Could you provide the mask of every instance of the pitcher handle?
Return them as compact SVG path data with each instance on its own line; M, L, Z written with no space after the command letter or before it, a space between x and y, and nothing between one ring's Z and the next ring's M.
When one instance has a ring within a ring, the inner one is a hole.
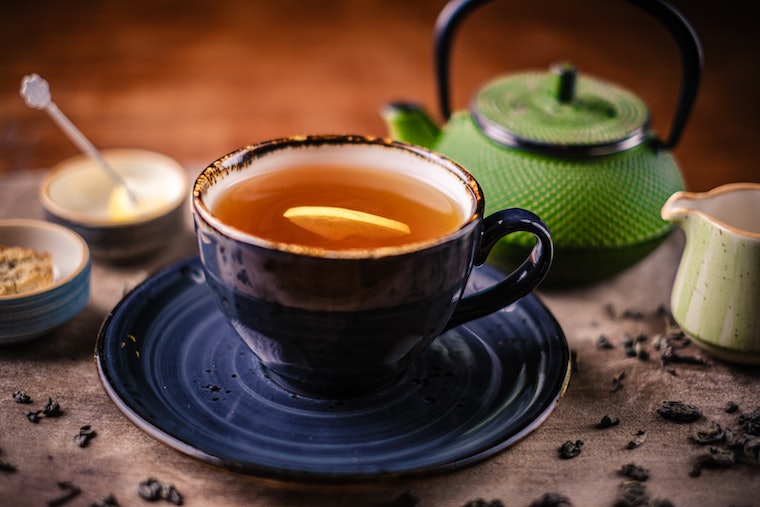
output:
M672 149L679 141L695 101L701 77L703 60L701 44L694 29L681 13L663 0L624 0L647 12L664 26L675 40L680 50L682 67L682 76L679 95L667 141L656 140L660 148ZM451 0L440 13L435 24L434 59L441 114L446 121L451 116L450 98L450 65L451 43L455 31L463 19L478 7L492 0Z
M482 237L474 258L474 265L480 265L485 262L492 247L505 235L520 231L532 233L538 239L531 252L521 265L499 282L483 291L463 297L459 302L445 329L449 329L464 323L492 313L511 304L529 293L544 279L552 263L554 251L550 233L544 222L532 212L519 208L511 208L493 213L484 219Z

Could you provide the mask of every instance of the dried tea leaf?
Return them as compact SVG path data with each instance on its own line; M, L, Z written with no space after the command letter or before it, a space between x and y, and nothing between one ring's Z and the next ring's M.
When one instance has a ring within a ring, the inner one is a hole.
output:
M743 448L744 456L751 464L760 466L760 437L755 437L747 440L744 444Z
M118 507L119 504L116 498L113 494L109 494L108 496L102 499L97 500L90 505L90 507Z
M725 411L726 413L730 413L731 414L737 412L739 409L739 405L732 401L728 401L726 404Z
M85 447L90 443L88 442L98 434L92 429L90 425L86 425L81 427L77 435L73 436L75 441L79 447Z
M565 459L569 459L577 457L581 452L581 450L584 444L584 440L577 440L574 442L569 440L562 444L558 451L560 458Z
M43 411L39 410L37 411L29 411L26 413L26 417L30 422L34 423L38 423L40 418L39 417L42 412Z
M739 418L739 423L744 431L749 435L760 435L760 408L758 408L749 414L742 414Z
M51 398L48 398L48 402L43 406L42 413L47 417L58 417L62 415L62 411L59 404Z
M28 404L32 402L31 397L23 391L19 390L18 390L13 393L13 398L16 403L24 404Z
M597 340L596 343L596 348L604 350L614 349L614 346L605 335L600 335Z
M75 498L81 493L81 489L73 483L66 481L62 482L58 482L58 488L65 492L58 497L52 500L48 501L46 505L49 507L59 507L64 505L69 502Z
M664 418L675 422L688 423L696 421L703 417L702 411L698 408L696 406L677 401L664 401L661 407L657 409L657 413Z
M635 320L640 320L644 318L644 313L640 310L633 308L628 308L622 309L618 307L611 303L604 306L608 316L614 320L628 319Z
M638 481L625 481L619 487L618 494L613 507L636 507L649 505L649 495L646 486L642 483Z
M725 440L726 446L730 448L741 449L751 437L750 437L742 432L734 432L731 428L727 428L724 430Z
M607 428L615 426L619 424L620 420L618 417L609 415L604 415L601 420L598 426L601 428Z
M692 439L696 442L703 445L719 443L725 441L725 432L721 426L721 425L712 421L709 427L695 432L692 435Z
M622 466L618 473L633 480L642 482L647 480L650 476L648 470L644 468L633 463L629 463Z
M626 376L625 372L622 372L617 375L613 377L612 383L611 392L615 392L624 387L622 381L625 377Z
M482 499L477 499L468 502L462 507L504 507L503 502L497 499L491 501L487 501Z
M530 503L529 507L572 507L573 505L569 498L561 494L553 492L549 492L534 500Z
M638 430L633 439L629 441L626 447L628 449L635 449L641 446L646 441L647 437L647 432L643 430Z
M17 471L17 467L9 462L3 459L0 459L0 471L10 473L16 472Z
M182 497L173 485L159 481L153 478L149 478L138 483L138 495L145 500L150 501L164 500L175 505L182 505L183 501Z

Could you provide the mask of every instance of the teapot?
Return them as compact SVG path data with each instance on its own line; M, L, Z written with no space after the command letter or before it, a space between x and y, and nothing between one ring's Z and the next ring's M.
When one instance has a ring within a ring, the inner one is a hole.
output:
M555 245L555 262L543 284L562 286L584 284L604 279L638 262L658 247L674 227L660 216L661 205L675 192L684 189L680 171L671 152L679 140L695 100L702 71L702 50L694 29L677 10L661 0L627 0L657 19L676 41L680 51L682 79L678 99L668 138L663 140L651 131L648 108L636 95L611 82L581 73L569 62L553 64L548 71L530 70L496 78L483 86L472 98L469 109L451 113L449 93L450 53L453 34L465 16L489 0L451 0L438 15L434 37L436 79L441 113L448 122L441 128L417 103L395 102L384 105L382 113L391 137L437 151L460 163L479 180L486 196L486 213L511 206L529 209L542 217L550 229ZM530 235L514 234L502 239L493 249L488 263L509 267L526 256L534 244Z

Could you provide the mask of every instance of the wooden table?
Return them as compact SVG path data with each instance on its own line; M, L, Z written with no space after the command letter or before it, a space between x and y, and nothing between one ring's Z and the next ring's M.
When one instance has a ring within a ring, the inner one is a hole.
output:
M579 361L565 395L552 415L523 441L490 459L457 472L423 480L369 486L361 490L302 491L295 484L280 489L186 456L151 438L124 417L103 391L93 360L93 346L100 324L124 293L162 267L196 252L188 215L185 231L163 253L135 266L115 266L97 261L93 264L92 298L82 313L50 334L32 343L0 348L0 459L17 467L17 472L0 472L0 505L43 505L62 494L57 482L70 481L82 490L68 505L84 506L113 493L121 506L144 505L136 493L137 484L150 476L174 484L188 505L335 506L418 506L458 507L474 499L501 499L505 505L526 506L548 491L564 494L577 506L612 506L625 479L617 471L631 461L648 469L651 476L645 483L652 498L668 498L678 505L755 505L760 491L760 468L744 465L688 476L701 449L689 436L712 421L735 427L738 415L725 412L726 402L734 400L745 414L760 407L760 370L727 364L704 355L692 345L684 351L710 361L710 367L677 363L674 376L662 368L652 341L665 327L656 309L667 302L684 239L679 232L641 264L594 287L538 292L559 321ZM56 103L100 147L142 147L167 153L182 162L192 178L210 161L245 144L294 133L337 132L384 134L377 110L390 99L416 100L436 111L430 56L431 27L443 1L285 2L4 2L0 13L0 217L43 217L35 193L46 168L77 151L42 112L29 110L17 95L21 76L35 71L50 81ZM456 41L454 102L462 108L476 86L499 72L546 66L557 59L572 58L580 68L628 86L649 104L658 130L666 132L679 77L675 49L659 28L628 5L589 0L587 10L578 3L540 1L522 5L497 2L473 17ZM756 62L758 41L744 2L729 13L684 2L678 2L700 32L705 48L705 75L697 106L676 153L689 187L701 191L731 180L760 181L756 160L759 71ZM38 404L53 396L64 409L63 417L29 424L24 415L28 406L15 404L11 394L24 389ZM706 416L696 424L675 424L658 417L656 410L665 399L697 404ZM648 361L627 357L622 344L625 334L647 336ZM580 457L561 460L556 451L567 440L585 440ZM85 423L98 432L87 448L79 448L72 438ZM641 309L644 318L613 318L606 308ZM603 431L596 427L604 414L618 415L621 424ZM640 429L648 432L646 442L636 450L625 447ZM598 337L606 335L616 348L597 348Z

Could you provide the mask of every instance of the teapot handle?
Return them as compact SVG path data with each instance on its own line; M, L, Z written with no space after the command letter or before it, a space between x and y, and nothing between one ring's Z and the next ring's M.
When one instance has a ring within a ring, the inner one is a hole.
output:
M675 40L681 53L682 75L679 96L668 139L665 143L659 139L659 145L665 149L673 148L679 140L695 100L702 72L702 47L693 28L680 12L662 0L625 0L645 11L660 22L670 33ZM478 7L492 0L451 0L443 9L437 19L435 27L435 36L434 55L441 113L444 119L448 120L451 114L450 101L450 65L451 43L455 31L464 18Z

